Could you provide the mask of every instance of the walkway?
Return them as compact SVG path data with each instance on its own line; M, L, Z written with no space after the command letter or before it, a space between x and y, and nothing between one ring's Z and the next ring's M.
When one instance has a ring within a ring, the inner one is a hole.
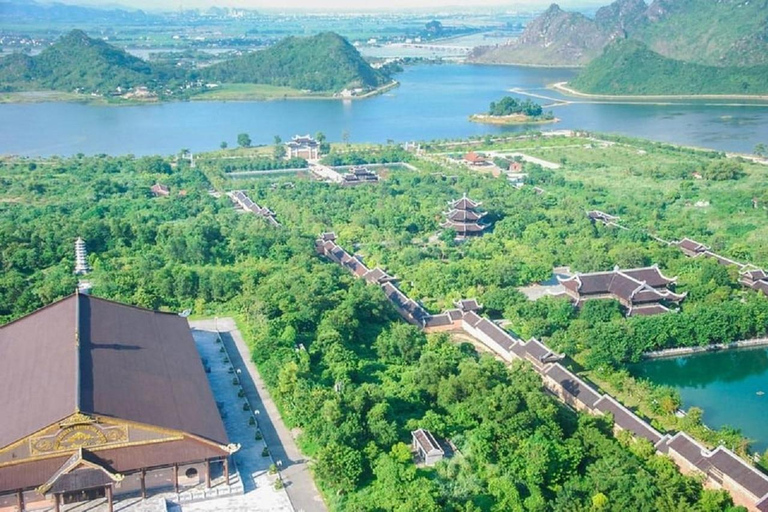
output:
M253 409L257 411L260 429L274 461L281 465L280 473L285 484L285 491L296 512L325 512L327 509L315 485L305 457L301 454L291 433L284 423L251 358L250 353L233 319L229 318L221 318L217 320L205 320L190 322L193 327L213 333L218 329L233 366L241 372L239 376L246 396ZM188 509L184 506L184 511L212 510L199 508ZM268 510L264 507L239 510Z
M273 485L278 476L268 474L268 470L273 460L268 456L262 456L265 441L255 439L256 425L251 425L252 410L243 410L244 398L239 396L240 387L232 384L235 375L228 372L232 365L226 354L221 352L222 344L218 343L215 328L210 328L205 321L190 323L193 328L193 334L199 353L211 370L208 376L215 399L220 409L230 442L240 444L242 448L232 456L242 480L243 494L193 503L182 500L180 503L182 512L202 512L225 511L240 512L261 511L292 512L293 508L285 490L276 490Z

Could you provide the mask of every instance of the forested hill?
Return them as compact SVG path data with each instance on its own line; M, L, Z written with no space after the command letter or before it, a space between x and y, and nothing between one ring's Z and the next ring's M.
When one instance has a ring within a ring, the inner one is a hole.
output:
M166 83L175 77L177 72L154 66L115 47L101 40L88 37L82 30L73 30L35 57L19 54L14 54L0 60L0 83L6 90L14 88L25 89L42 89L105 93L113 91L120 87L124 89L141 86L151 87Z
M510 44L480 49L472 57L473 61L483 63L522 63L540 65L584 65L601 54L603 48L614 40L628 38L642 41L652 50L666 57L713 66L748 66L768 64L768 0L654 0L649 5L643 0L618 0L598 10L593 20L581 14L563 11L555 4L528 25L520 38Z
M601 56L592 61L569 85L580 92L595 94L626 95L685 95L718 94L768 95L768 65L745 67L722 67L708 66L667 58L651 50L639 41L621 40L609 45Z
M214 65L201 71L202 76L209 80L230 83L254 83L293 87L297 89L330 92L337 92L347 88L372 88L383 84L389 80L383 73L372 68L349 42L338 34L328 32L309 37L289 37L267 49Z

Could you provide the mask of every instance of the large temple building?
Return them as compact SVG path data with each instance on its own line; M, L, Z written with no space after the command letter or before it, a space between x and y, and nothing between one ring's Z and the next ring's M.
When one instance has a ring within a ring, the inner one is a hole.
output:
M149 494L161 490L178 491L196 486L210 485L212 474L229 476L228 458L238 447L230 444L203 366L186 319L177 315L146 310L77 293L0 328L0 511L48 509L57 511L74 502L103 499L111 512L114 496Z
M605 299L613 299L618 301L626 308L628 316L663 314L669 310L664 303L679 303L685 298L685 294L677 294L668 288L675 283L676 279L664 276L656 266L642 268L621 270L617 267L613 271L578 274L565 279L558 277L559 282L563 285L566 294L573 299L577 307L581 306L586 300Z
M449 203L450 209L446 212L442 212L447 219L440 225L445 229L454 229L458 239L462 239L472 236L480 236L488 227L487 223L482 222L487 213L478 211L478 208L482 203L471 200L465 195L460 199Z

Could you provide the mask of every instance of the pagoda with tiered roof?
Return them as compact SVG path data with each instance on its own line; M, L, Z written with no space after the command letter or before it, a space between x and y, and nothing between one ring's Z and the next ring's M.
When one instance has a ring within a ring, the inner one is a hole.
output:
M440 226L446 229L455 229L458 239L462 239L472 236L480 236L488 228L488 224L482 222L487 212L481 212L477 209L482 203L473 201L464 194L462 198L450 203L450 209L443 213L447 219Z

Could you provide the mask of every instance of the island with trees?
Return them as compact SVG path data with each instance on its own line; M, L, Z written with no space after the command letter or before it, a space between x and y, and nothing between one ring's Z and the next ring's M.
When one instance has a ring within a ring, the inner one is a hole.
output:
M676 347L695 347L767 335L768 297L739 285L737 271L710 258L692 258L658 239L703 238L723 255L768 266L768 225L761 205L768 201L763 165L717 153L607 135L542 136L534 132L511 138L422 143L419 155L394 145L329 144L326 165L403 161L409 164L390 171L376 187L333 187L300 173L233 177L233 172L262 166L255 161L278 158L275 146L252 147L249 135L232 133L241 147L196 155L194 168L184 153L175 157L79 156L41 159L10 157L0 160L0 242L3 270L0 276L0 322L10 321L72 293L77 284L72 253L73 241L82 236L89 249L93 295L166 311L192 310L195 316L234 315L260 372L286 423L295 431L329 510L438 511L534 510L739 511L728 492L705 487L699 477L682 474L672 460L644 440L613 432L611 415L595 417L571 409L546 392L529 363L505 364L452 333L429 333L402 321L384 292L315 254L318 233L331 231L370 268L380 266L399 279L398 287L433 314L450 308L460 298L477 297L486 319L499 321L522 338L536 337L566 357L569 370L609 392L661 431L684 430L710 448L723 443L751 460L750 442L736 428L707 429L698 408L677 415L683 404L674 390L635 379L628 369L645 351ZM656 265L676 279L676 292L688 294L675 313L630 318L615 300L590 301L577 309L567 297L545 295L533 301L520 290L550 280L554 267L567 266L576 273ZM559 165L551 170L526 160L526 185L513 188L506 179L449 164L446 153L467 150L518 153ZM440 235L445 205L466 193L481 203L494 227L482 237L462 242ZM452 444L455 453L432 467L415 466L409 445L415 429L426 429ZM262 216L240 214L225 193L237 189L277 213L281 226L270 225ZM597 209L621 214L624 230L594 222L584 212ZM168 187L167 197L154 197L150 188L158 182ZM743 372L760 371L760 359Z
M487 113L483 114L475 114L470 116L471 121L480 123L502 125L533 124L542 124L555 123L559 121L552 112L544 112L541 105L530 100L531 99L519 100L510 96L506 96L497 102L491 102Z

